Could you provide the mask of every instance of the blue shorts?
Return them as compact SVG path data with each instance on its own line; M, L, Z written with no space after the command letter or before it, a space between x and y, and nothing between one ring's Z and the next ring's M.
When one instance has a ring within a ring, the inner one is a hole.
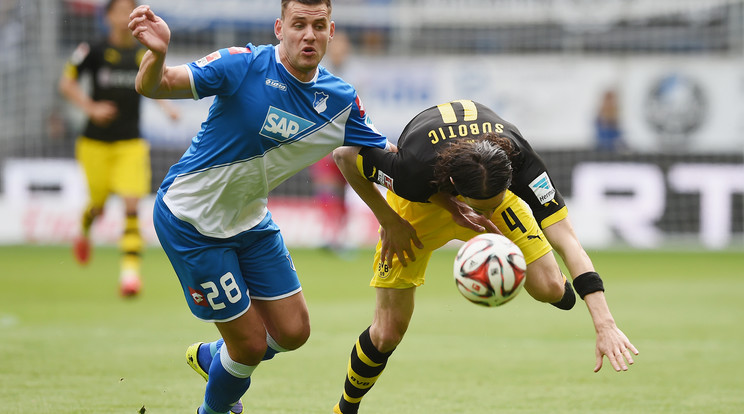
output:
M274 300L288 297L302 290L293 262L278 227L273 221L270 213L255 227L232 237L223 239L203 236L191 224L174 217L159 195L155 202L153 217L156 233L163 248L169 258L178 277L191 312L198 318L210 322L226 322L234 319L245 313L251 305L251 299Z

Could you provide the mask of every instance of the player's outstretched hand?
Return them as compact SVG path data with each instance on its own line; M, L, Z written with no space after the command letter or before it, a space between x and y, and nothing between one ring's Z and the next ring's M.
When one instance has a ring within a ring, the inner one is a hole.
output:
M462 201L456 199L458 208L457 212L452 214L453 221L458 225L465 228L468 228L480 233L485 232L498 234L502 234L495 224L490 219L490 218L478 213Z
M130 21L128 26L131 31L133 36L139 40L142 44L154 53L166 54L170 40L170 31L168 26L165 21L158 16L151 10L149 5L139 5L130 15Z
M430 197L429 201L449 211L454 222L461 227L467 228L480 233L486 232L498 234L502 234L494 223L487 217L475 211L468 205L464 202L456 197L450 194L439 192Z
M603 356L607 357L615 371L628 371L628 365L632 365L634 362L632 355L637 355L640 353L620 329L614 326L597 331L597 335L596 348L595 352L596 356L596 364L593 372L597 372L602 368L603 362Z
M413 246L417 247L421 250L424 246L418 237L415 229L409 222L402 218L398 217L395 221L381 225L380 233L381 247L381 260L391 267L393 258L396 254L399 260L403 266L407 266L407 262L406 257L412 261L416 260Z

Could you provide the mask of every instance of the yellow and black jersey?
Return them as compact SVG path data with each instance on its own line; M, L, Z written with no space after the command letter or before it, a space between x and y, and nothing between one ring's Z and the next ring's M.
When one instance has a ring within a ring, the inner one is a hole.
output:
M425 202L439 190L434 183L433 169L439 152L455 140L477 138L483 134L491 132L510 139L514 143L516 151L511 157L513 172L512 183L509 189L528 204L541 227L551 224L551 220L543 221L566 206L563 198L553 186L545 164L513 124L506 121L484 105L468 100L459 100L431 107L416 115L404 129L398 142L398 153L372 148L361 148L357 166L367 179L384 186L399 196L410 201Z
M118 117L105 127L98 126L88 122L83 135L92 139L109 142L140 137L139 124L140 102L140 96L135 89L135 80L141 60L146 50L138 44L131 48L121 48L113 46L106 41L102 41L92 44L82 43L77 47L68 61L65 68L65 76L78 80L84 73L90 74L92 85L91 98L96 101L110 101L116 104L118 111Z

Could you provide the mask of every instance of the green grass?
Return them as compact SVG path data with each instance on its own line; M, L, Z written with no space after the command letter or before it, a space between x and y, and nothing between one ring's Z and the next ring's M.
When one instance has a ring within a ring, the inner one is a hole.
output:
M594 252L591 256L606 282L607 297L618 324L642 353L628 372L615 373L607 361L601 372L594 374L594 332L583 302L567 313L536 302L524 293L503 308L487 309L474 306L459 296L450 277L453 250L434 254L426 285L417 291L417 307L407 337L394 354L383 376L363 402L362 413L430 414L459 413L744 413L744 252L701 253L647 252ZM192 413L203 397L204 382L185 365L183 353L190 342L216 339L216 328L191 316L167 259L159 249L148 249L144 262L145 288L140 298L125 301L117 296L117 252L112 247L95 249L92 265L79 269L65 247L0 247L0 413L137 413L143 405L148 413ZM370 277L371 251L360 251L353 260L342 260L319 250L292 250L311 313L313 329L309 342L300 350L278 356L255 371L253 385L244 398L248 413L328 413L339 397L350 347L372 318L375 291L367 286Z

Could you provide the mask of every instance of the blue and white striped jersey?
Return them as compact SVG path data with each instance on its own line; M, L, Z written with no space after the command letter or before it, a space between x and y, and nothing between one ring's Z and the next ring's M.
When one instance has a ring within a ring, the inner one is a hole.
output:
M227 238L254 227L267 215L267 197L269 192L292 175L319 160L338 146L349 145L385 148L388 140L376 130L366 113L353 87L321 67L312 82L301 82L288 72L280 62L277 48L272 45L255 46L249 43L245 48L237 47L222 49L187 65L190 75L194 99L216 96L206 120L181 159L171 167L158 191L171 212L178 218L191 224L203 235L219 238Z

